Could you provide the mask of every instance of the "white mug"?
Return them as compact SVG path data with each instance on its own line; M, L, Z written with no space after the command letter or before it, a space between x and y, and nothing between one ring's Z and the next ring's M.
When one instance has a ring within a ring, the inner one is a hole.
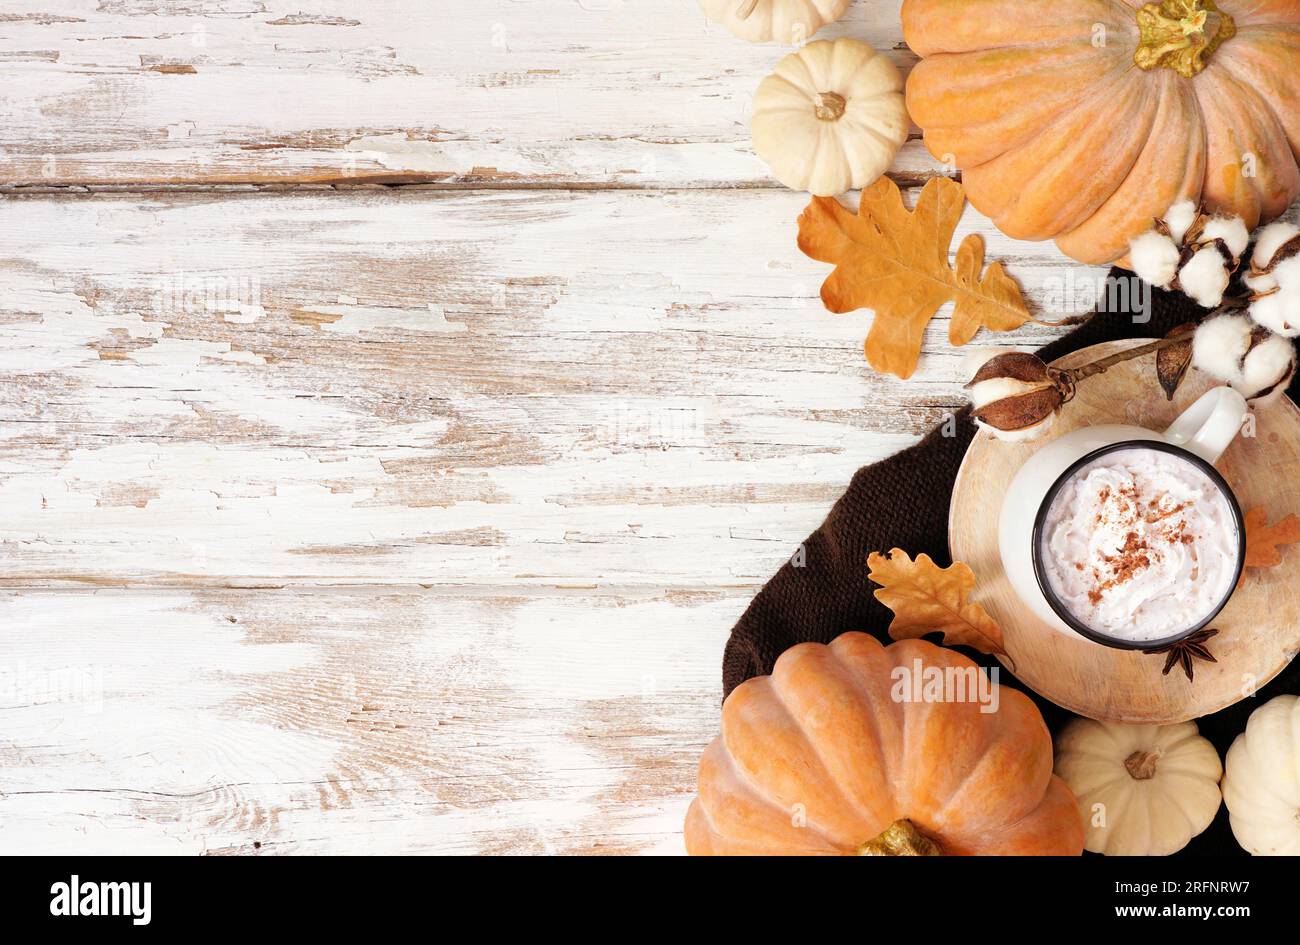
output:
M1044 623L1056 630L1108 646L1127 649L1149 649L1170 644L1206 626L1227 603L1227 597L1198 624L1168 639L1137 642L1122 641L1090 630L1046 594L1041 573L1037 565L1037 531L1057 490L1080 468L1098 455L1130 445L1160 449L1185 457L1207 473L1222 490L1236 518L1238 530L1238 573L1244 564L1245 544L1241 510L1231 490L1213 465L1236 436L1249 409L1242 395L1229 387L1216 387L1204 394L1163 433L1132 425L1103 425L1079 428L1046 444L1031 456L1013 479L1003 499L999 523L999 547L1004 570L1021 601Z

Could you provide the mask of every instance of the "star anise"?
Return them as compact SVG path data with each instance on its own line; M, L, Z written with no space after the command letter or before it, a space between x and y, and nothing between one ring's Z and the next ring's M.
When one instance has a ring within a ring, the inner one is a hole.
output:
M1168 654L1162 673L1167 676L1175 665L1179 665L1186 675L1189 681L1194 681L1194 661L1198 659L1213 662L1217 662L1205 642L1219 633L1217 629L1207 629L1196 632L1181 640L1168 645L1143 651L1150 654Z

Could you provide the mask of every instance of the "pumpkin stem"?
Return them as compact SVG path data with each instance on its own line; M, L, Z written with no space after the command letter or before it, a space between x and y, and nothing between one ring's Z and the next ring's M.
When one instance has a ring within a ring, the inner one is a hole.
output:
M856 853L862 856L938 856L942 855L938 845L919 831L917 827L908 819L904 818L893 823L875 839L861 845Z
M757 4L758 0L740 0L735 12L737 18L743 20L748 18L753 12Z
M844 114L846 107L846 99L840 94L833 92L822 92L815 97L814 111L818 119L826 121L836 121Z
M1233 18L1219 9L1213 0L1164 0L1146 4L1137 11L1137 21L1140 32L1139 44L1134 54L1134 64L1147 72L1164 66L1189 79L1205 69L1209 59L1222 43L1234 36L1238 32Z
M1134 780L1149 780L1155 775L1160 755L1159 750L1139 750L1132 753L1124 762L1126 768Z

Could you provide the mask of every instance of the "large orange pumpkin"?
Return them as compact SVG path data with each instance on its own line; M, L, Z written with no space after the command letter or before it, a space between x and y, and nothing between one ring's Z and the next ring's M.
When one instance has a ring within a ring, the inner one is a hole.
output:
M982 711L974 676L984 672L966 657L923 641L908 640L885 647L868 634L846 632L829 645L803 644L782 653L771 676L751 679L733 691L722 707L722 734L704 751L699 768L697 794L684 825L687 850L694 855L763 854L1004 854L1079 855L1085 835L1074 795L1052 772L1052 743L1041 715L1025 695L985 680L985 694L996 692L996 712ZM937 673L965 689L932 690L912 683L935 679Z
M959 166L970 202L1010 236L1030 240L1055 239L1063 252L1086 263L1104 263L1127 254L1128 242L1175 202L1187 198L1243 217L1249 227L1282 214L1300 191L1300 0L1171 0L1145 4L1137 0L905 0L902 13L905 38L922 59L907 82L907 104L932 153Z

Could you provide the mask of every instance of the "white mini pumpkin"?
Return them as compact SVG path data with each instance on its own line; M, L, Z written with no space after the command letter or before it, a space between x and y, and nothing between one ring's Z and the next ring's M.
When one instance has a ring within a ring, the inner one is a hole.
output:
M1300 696L1284 695L1274 698L1251 714L1244 732L1235 739L1227 754L1223 793L1229 810L1231 827L1238 843L1254 855L1300 855Z
M754 96L751 129L755 151L769 166L774 176L786 186L821 196L832 196L871 184L887 170L910 131L901 76L891 61L866 43L845 39L813 42L781 59L773 74L764 79Z
M1077 797L1085 828L1085 850L1110 855L1168 855L1180 850L1212 823L1222 800L1219 785L1223 769L1214 746L1199 734L1194 721L1165 726L1114 724L1076 718L1056 737L1056 771Z
M851 0L700 0L701 7L711 19L724 25L735 35L751 42L767 42L773 40L796 45L807 41L820 28L840 18L850 5Z

